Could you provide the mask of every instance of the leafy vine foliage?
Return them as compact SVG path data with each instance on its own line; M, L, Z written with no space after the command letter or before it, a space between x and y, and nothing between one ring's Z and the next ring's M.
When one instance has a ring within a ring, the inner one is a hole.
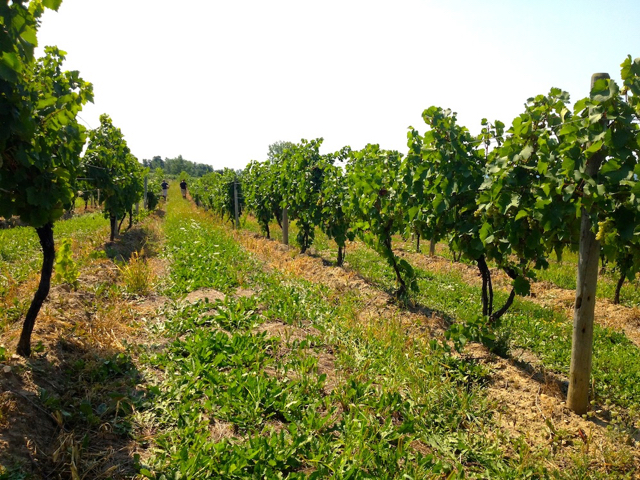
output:
M640 270L640 182L640 144L638 140L640 131L640 59L633 60L629 55L621 65L622 89L612 80L603 79L596 82L591 97L576 103L573 113L580 121L562 128L567 143L564 175L568 182L573 177L578 193L576 208L583 207L589 215L604 257L615 263L620 276L614 300L619 303L620 288L625 278L633 279ZM602 160L596 175L587 175L587 163L597 154ZM580 150L569 147L573 145L580 146Z
M0 215L6 217L16 215L36 229L43 252L43 261L39 285L26 315L17 351L21 355L29 357L31 336L38 313L49 292L55 255L53 224L72 203L76 194L76 180L80 162L79 158L85 139L85 130L75 119L84 104L93 98L92 86L80 78L78 72L63 71L64 52L52 47L45 49L45 57L36 61L34 55L40 18L46 8L58 9L61 0L33 0L26 5L23 1L5 2L0 5L0 139Z
M84 174L101 193L101 200L104 204L105 216L110 219L111 228L110 241L113 241L120 228L119 219L124 219L126 215L130 214L134 204L140 201L144 192L143 181L144 170L128 147L121 130L114 126L109 116L103 113L100 117L100 126L89 132L89 143L83 159L83 166Z
M401 259L394 253L392 245L393 235L404 230L405 207L402 201L402 195L406 187L400 176L403 155L396 151L382 150L379 145L369 144L363 150L352 152L352 157L346 168L351 201L348 210L353 218L355 232L365 243L377 251L393 269L396 276L397 288L396 293L399 298L405 297L410 291L417 291L417 284L413 268L405 259Z
M292 220L296 220L299 230L297 241L303 252L312 245L315 227L319 227L338 244L338 265L343 265L346 242L354 238L354 233L351 228L351 216L348 210L349 198L348 184L343 168L335 163L343 163L350 158L351 151L348 146L335 153L320 155L319 150L323 139L308 141L303 139L299 144L288 142L277 142L270 146L268 158L265 162L252 161L245 170L243 186L248 210L254 215L266 236L270 238L269 223L274 219L281 226L283 208L288 206L288 213Z
M355 233L352 227L352 215L348 207L351 202L351 195L348 180L342 166L334 164L337 162L342 163L350 159L351 151L350 147L345 147L339 151L325 156L319 166L323 174L323 183L318 205L321 210L321 222L320 227L327 236L335 241L338 246L336 266L343 266L346 253L346 241L355 239Z
M304 139L299 143L284 150L280 156L280 184L282 188L284 202L282 206L287 208L288 216L297 223L298 227L297 241L303 254L312 245L315 235L315 227L321 225L322 215L319 203L323 185L323 171L321 167L323 159L319 151L323 138L308 141Z
M244 186L245 182L242 181L242 173L226 167L222 172L214 172L206 174L193 183L191 189L191 193L197 203L201 204L215 213L222 219L233 221L235 217L235 194L238 198L238 216L242 215L245 206L244 195Z
M576 217L575 207L569 202L574 192L570 185L565 185L559 175L562 165L560 129L564 122L571 121L571 114L567 106L569 98L567 93L553 88L547 96L540 95L527 101L524 112L514 119L505 139L489 154L484 181L481 186L477 200L478 206L476 213L482 222L479 232L488 259L492 260L513 279L513 289L505 306L509 307L516 293L525 295L529 293L531 279L535 279L535 269L547 268L549 257L554 251L559 258L564 248L577 248L579 223ZM493 318L497 318L507 310L503 307Z
M243 185L244 190L246 207L255 217L267 238L271 238L269 224L275 220L280 224L282 195L277 191L276 181L276 177L273 173L276 167L275 163L269 161L265 162L252 161L248 164L243 173L244 180Z
M516 294L527 295L537 270L546 268L552 254L560 258L564 249L578 250L581 209L585 206L599 229L603 255L617 265L621 280L634 277L640 268L638 206L638 94L639 61L627 58L622 65L623 89L619 89L613 81L599 81L591 97L577 102L572 110L567 93L554 87L548 94L529 98L523 111L507 130L504 123L483 121L480 135L475 136L458 124L455 112L432 106L422 114L428 129L422 136L416 129L409 128L407 156L370 145L358 152L346 147L339 153L321 155L322 139L297 143L280 142L269 154L268 162L252 162L246 171L247 208L257 217L264 232L269 235L269 221L279 218L272 205L286 206L299 227L298 242L303 252L312 244L315 226L322 229L339 244L338 263L342 264L344 244L357 235L380 253L395 271L400 296L417 287L413 267L393 253L392 236L416 234L424 238L447 241L454 252L476 262L483 280L482 315L490 321L496 321L508 310ZM490 263L494 264L512 279L512 289L504 306L494 308ZM596 178L585 174L586 161L597 151L606 151L606 159Z
M616 265L619 276L614 302L618 302L623 281L635 278L640 269L640 142L640 59L627 58L622 64L622 88L608 78L596 80L589 97L578 101L571 109L568 93L554 87L548 94L531 97L507 130L504 122L483 120L480 134L475 136L457 122L456 113L433 105L422 113L428 130L423 134L409 127L407 156L371 144L356 152L347 147L333 154L321 154L322 138L295 144L281 142L269 152L268 162L251 162L244 177L248 206L268 237L270 221L281 217L275 206L286 207L298 226L298 242L303 253L313 244L315 228L320 228L339 245L337 265L343 264L345 243L357 236L383 256L395 273L398 298L405 298L419 287L412 266L393 251L393 236L414 234L435 241L446 240L457 258L464 257L476 263L482 279L481 312L470 312L463 325L450 329L448 339L492 339L491 326L507 312L517 294L527 295L539 269L547 268L552 254L560 259L565 249L595 252ZM511 278L511 291L503 306L495 307L490 263ZM590 276L589 285L596 285L597 270L581 268L590 262L581 261L577 281L574 324L578 326L582 304L581 277ZM573 345L586 344L591 348L591 338L575 339ZM595 299L595 289L584 298ZM572 400L570 408L582 409Z

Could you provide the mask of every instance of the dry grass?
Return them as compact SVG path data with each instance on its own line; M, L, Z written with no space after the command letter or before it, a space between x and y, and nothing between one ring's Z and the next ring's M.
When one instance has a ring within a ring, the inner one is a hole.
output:
M2 392L0 395L0 428L6 427L9 423L9 420L12 414L14 414L17 410L17 405L15 400L9 392ZM2 371L0 374L6 374L7 372Z
M133 252L128 262L118 266L118 269L126 291L129 293L142 296L148 295L154 289L155 279L152 268L145 257L140 256L140 252Z
M6 363L11 369L10 374L0 373L0 465L10 465L18 461L36 478L130 478L133 474L133 455L140 447L132 438L116 431L114 425L122 420L118 418L119 403L110 396L113 392L129 392L136 380L136 353L130 346L152 342L146 324L159 321L165 299L151 295L143 298L123 294L124 287L118 286L121 272L111 260L87 256L96 249L91 238L89 244L74 242L74 249L87 257L82 263L77 292L64 285L54 285L38 317L32 338L35 351L29 361L13 355ZM61 412L66 404L73 406L84 399L96 407L102 403L113 406L117 416L101 418L99 424L87 423L75 408L71 408L71 418ZM144 272L145 280L156 275L163 275L166 263L133 255L133 268ZM133 362L130 373L103 376L95 375L109 362L113 362L118 354L124 354ZM27 281L14 287L15 297L29 302L37 286L39 276L35 275ZM0 344L5 344L9 352L14 351L22 325L16 323L7 327L0 337ZM137 232L133 240L125 238L117 247L122 252L139 252L140 240L148 241L150 234ZM58 403L47 404L42 395L43 390ZM149 244L145 251L151 252Z

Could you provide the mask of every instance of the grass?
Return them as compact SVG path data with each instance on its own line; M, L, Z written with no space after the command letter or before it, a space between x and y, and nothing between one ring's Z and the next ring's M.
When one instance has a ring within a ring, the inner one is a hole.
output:
M131 256L128 262L124 262L122 265L118 265L118 269L121 275L125 291L129 293L142 296L147 295L152 291L155 281L155 276L146 258L141 256L139 252L134 251Z
M365 306L358 293L336 295L329 289L268 268L238 245L231 234L211 222L205 215L188 211L185 205L168 206L167 231L174 286L168 291L177 298L194 288L215 288L227 294L224 300L177 303L167 314L167 322L162 328L170 343L166 351L148 357L150 366L161 371L150 416L145 419L159 429L153 456L145 461L139 472L148 478L605 478L601 473L586 469L582 456L562 469L550 467L547 449L532 450L528 444L499 430L492 414L494 407L483 392L490 371L472 360L452 354L436 340L407 335L407 327L397 317L379 316L363 322L359 314ZM361 257L357 250L349 261L361 259L383 288L391 286L386 274ZM254 293L246 298L232 295L239 286ZM442 306L455 314L455 300L445 300ZM441 282L424 274L422 282ZM455 287L455 277L445 279Z
M35 229L28 227L17 227L0 230L0 329L12 324L25 314L36 288L42 261L42 253ZM91 260L90 254L95 248L108 234L108 224L101 214L94 213L56 222L54 228L54 240L58 246L64 240L70 240L74 246L74 259L80 266L85 265ZM30 285L25 289L25 283L31 281Z
M625 447L638 405L637 351L621 333L598 329L595 360L597 404L609 414L611 446L594 453L576 439L575 433L553 424L546 442L534 445L526 436L509 434L500 424L501 407L487 392L494 375L489 366L468 355L460 355L407 321L406 312L394 305L376 304L361 291L341 289L301 279L306 258L264 247L262 260L241 246L244 236L214 222L209 214L193 210L188 202L169 202L163 228L167 243L149 249L145 256L124 254L139 251L144 234L131 245L113 245L112 250L127 261L117 272L102 255L77 259L80 269L103 272L85 290L50 300L51 312L32 363L24 367L24 380L33 379L39 387L38 404L56 423L51 456L43 461L50 475L66 478L131 478L136 474L148 478L316 478L385 479L500 478L570 479L631 478L634 466L633 451ZM523 348L536 353L544 369L567 372L567 323L560 315L519 299L499 328L494 349L504 354ZM415 300L452 322L462 322L479 308L479 289L466 284L457 272L437 274L418 270L421 293ZM154 313L142 313L126 293L144 287L150 263L141 259L161 250L171 268L158 287L173 300ZM346 260L379 290L392 291L395 279L387 265L368 249L351 244ZM336 258L334 244L318 231L316 251L331 263ZM184 302L185 294L208 288L220 291L216 301ZM92 252L97 230L82 237L73 236L75 252ZM0 395L0 422L12 419L12 403ZM0 478L29 478L19 469L0 466ZM291 262L290 267L268 257L269 252ZM6 351L0 350L0 362L9 361ZM161 324L149 319L162 317Z
M570 362L571 325L561 312L550 310L521 298L517 297L508 314L496 328L497 339L493 347L497 353L506 356L511 352L523 349L533 352L547 369L567 376ZM640 355L640 350L621 333L595 324L594 335L593 378L595 388L593 402L600 407L616 405L628 410L624 424L640 414L640 365L636 360ZM420 292L415 296L419 304L439 313L451 322L465 322L480 310L480 288L467 284L456 270L437 274L416 268ZM388 293L395 289L395 277L390 267L371 249L358 244L350 249L347 260L350 267ZM550 268L538 274L540 280L552 281L561 288L575 288L575 267L577 254L568 252L562 262L550 262ZM333 244L322 232L316 231L316 247L324 258L334 259ZM598 297L613 295L614 284L612 277L601 275L598 287ZM502 305L506 299L505 292L495 291L495 304ZM637 287L628 282L622 291L630 298ZM407 248L410 252L415 245L409 244ZM429 246L425 241L423 248Z
M35 230L31 227L17 227L9 229L0 229L0 294L5 287L8 282L23 282L30 274L40 270L42 259L41 249ZM100 236L105 233L108 226L107 222L101 214L94 213L75 217L70 219L56 222L54 226L54 240L57 244L64 239L72 239L77 243L85 245L94 245L105 238Z
M560 288L575 290L576 286L576 276L578 260L578 255L574 252L565 252L561 261L553 260L549 262L549 268L541 271L537 275L538 279L542 281L548 281ZM600 299L607 299L613 302L618 277L618 273L609 265L605 272L599 275L596 296ZM621 290L620 295L621 304L630 307L640 307L640 275L632 282L626 280Z
M537 281L548 282L561 289L575 290L577 273L578 257L577 252L565 251L561 260L557 260L554 255L549 260L549 267L535 272ZM599 274L597 290L597 298L613 301L618 275L612 264L609 264L603 273ZM632 282L626 280L621 290L621 304L628 307L640 307L640 275ZM393 242L408 252L415 253L415 241L405 242L397 235ZM438 255L449 260L453 260L450 249L445 244L438 244L437 249ZM428 242L421 242L421 251L426 254L428 250ZM475 263L463 257L460 262L476 267Z
M564 374L568 374L571 346L571 325L562 312L550 310L521 298L517 298L509 311L496 328L497 347L502 355L520 349L531 351L538 356L545 368ZM595 402L600 405L617 405L629 409L630 417L640 414L638 399L640 395L640 365L636 360L640 355L640 350L621 333L595 324L594 335L593 377L595 388ZM420 292L416 296L418 303L438 312L452 321L463 322L471 318L474 312L480 311L480 288L463 283L461 275L454 271L444 274L435 274L416 268ZM371 281L388 291L393 290L395 277L386 263L379 261L377 254L368 248L363 247L351 252L349 266ZM495 294L495 304L502 304L506 299L506 293L498 290Z

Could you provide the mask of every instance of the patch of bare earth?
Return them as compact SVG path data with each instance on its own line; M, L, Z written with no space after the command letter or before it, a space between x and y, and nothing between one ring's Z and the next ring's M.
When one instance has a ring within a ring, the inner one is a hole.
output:
M199 301L205 301L214 302L217 300L224 300L225 296L223 293L214 289L199 289L188 293L184 300L190 303L195 303Z
M101 402L109 408L114 399L135 394L144 374L136 368L136 345L152 342L147 328L149 324L160 321L166 298L152 294L147 296L123 295L119 270L110 259L86 260L82 269L77 290L62 284L54 285L38 316L32 337L32 356L28 359L13 355L0 365L0 471L17 467L32 478L130 478L135 473L133 455L144 449L129 435L117 431L123 423L97 411ZM115 244L107 244L107 248L117 248L121 253L143 250L145 242L150 247L147 235L135 231L133 240L124 236ZM21 327L19 321L1 334L0 341L10 352L15 350ZM120 373L116 367L107 377L96 374L116 361L120 353L127 354L133 363L125 363L126 373ZM88 422L75 407L83 400L89 402L98 422ZM29 301L38 284L36 278L20 286ZM155 273L163 276L165 266L162 261L149 259ZM86 245L78 245L78 249L86 256Z
M566 379L546 372L536 365L536 359L523 352L519 359L504 359L491 354L484 346L476 344L469 347L469 352L491 368L493 373L486 391L497 407L496 415L499 428L507 437L524 439L533 451L549 451L553 456L549 458L549 465L554 468L560 468L573 462L576 456L587 455L592 468L607 472L620 471L640 471L640 439L608 429L609 424L605 414L587 420L566 409ZM370 322L376 319L399 319L410 336L427 340L442 333L447 322L431 311L410 311L398 307L387 294L371 286L355 272L326 265L321 258L295 254L294 249L250 233L243 232L236 235L237 240L271 267L307 280L329 286L336 296L347 294L356 295L363 306L358 314L360 322ZM437 257L401 252L413 264L430 271L458 271L466 283L482 284L476 268ZM496 278L495 285L505 288L510 280L501 272L492 271ZM601 323L606 324L607 312L606 302L602 302L596 315ZM276 335L290 335L289 326L274 325L265 327L274 330ZM534 288L535 295L531 300L543 304L546 297ZM573 309L573 300L566 308ZM335 367L329 362L327 368Z
M276 338L280 340L281 344L279 351L279 355L284 356L289 354L291 350L290 345L310 338L319 337L322 333L311 325L295 326L278 321L270 321L261 324L254 329L254 332L259 333L266 332L267 338ZM325 349L319 350L311 348L307 348L302 352L306 356L311 356L316 358L317 362L317 375L326 375L324 387L325 393L330 393L336 386L340 384L342 378L338 370L335 365L335 357L332 351Z

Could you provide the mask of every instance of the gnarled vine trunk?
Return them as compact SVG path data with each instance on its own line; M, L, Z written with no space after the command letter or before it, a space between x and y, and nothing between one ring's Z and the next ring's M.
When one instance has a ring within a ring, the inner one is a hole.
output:
M626 276L626 271L622 271L617 283L616 286L614 298L614 302L612 302L616 305L620 305L620 292L625 280Z
M119 234L120 231L123 223L127 216L127 214L125 213L119 223L117 227L117 232L115 233Z
M504 315L511 306L515 297L515 288L512 288L508 298L503 306L499 310L494 313L493 310L494 306L493 304L494 298L492 284L491 273L486 262L486 258L482 254L476 261L483 281L482 288L482 315L489 318L489 322L493 323ZM515 280L517 276L516 272L509 268L503 270L511 279Z
M403 278L398 265L394 254L392 249L391 238L389 233L383 241L384 248L386 248L387 252L388 258L394 271L396 275L396 280L399 285L396 295L399 299L400 298L407 294L407 289L406 284Z
M513 303L515 296L515 287L512 287L511 291L507 300L503 306L496 312L491 314L490 319L491 322L494 322L503 316ZM505 273L514 281L518 276L514 270L510 269L504 269Z
M45 299L47 298L50 288L52 274L55 257L55 252L53 232L53 224L49 223L36 229L43 253L43 260L39 285L26 315L21 334L17 348L17 353L24 357L29 357L31 352L31 337L37 316Z
M340 246L339 245L338 250L337 263L336 261L337 266L342 267L344 262L344 247Z
M493 308L493 292L491 278L491 274L484 255L482 255L476 260L482 279L482 315L486 317L491 316Z
M110 242L113 242L115 238L118 226L117 225L117 218L114 214L110 214Z

